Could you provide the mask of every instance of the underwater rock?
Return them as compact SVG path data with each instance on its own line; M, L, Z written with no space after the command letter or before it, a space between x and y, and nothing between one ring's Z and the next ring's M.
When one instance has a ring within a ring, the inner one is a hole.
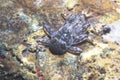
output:
M5 49L6 48L4 44L0 44L0 58L5 58L5 52L6 54Z
M36 31L40 29L42 27L38 25L40 24L39 23L36 17L34 16L30 17L24 13L22 12L20 13L19 14L19 18L21 18L24 22L28 24L30 28L30 31Z
M116 21L110 24L105 26L104 28L105 29L103 30L108 32L106 33L101 37L103 37L103 41L106 42L114 42L118 44L120 44L120 34L119 36L120 32L120 20Z

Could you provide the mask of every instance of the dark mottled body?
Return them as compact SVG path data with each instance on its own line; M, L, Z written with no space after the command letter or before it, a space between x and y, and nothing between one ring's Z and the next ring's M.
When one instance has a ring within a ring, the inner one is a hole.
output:
M65 21L65 23L58 29L60 30L56 30L47 22L46 22L43 24L45 32L48 34L49 38L50 39L42 38L38 40L48 46L50 51L54 54L57 55L61 55L68 51L70 52L77 53L81 53L82 51L82 49L78 47L75 47L75 45L80 43L84 41L88 36L87 32L87 28L89 27L88 21L86 20L85 15L70 15Z

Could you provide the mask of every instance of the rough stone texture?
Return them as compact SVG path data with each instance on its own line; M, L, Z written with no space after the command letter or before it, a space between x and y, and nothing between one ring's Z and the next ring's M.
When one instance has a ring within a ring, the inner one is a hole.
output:
M73 0L54 0L56 1L50 0L0 0L0 45L0 53L0 79L7 80L62 80L119 80L120 78L120 64L119 66L120 60L120 49L119 44L108 42L109 43L104 43L102 39L101 32L102 28L101 25L107 25L120 19L119 14L119 5L120 1L118 0L115 1L113 0L74 0L75 2L73 5ZM35 38L36 37L42 37L46 36L42 28L42 24L45 20L44 21L45 17L55 28L59 28L63 23L66 18L69 14L82 14L84 13L88 18L92 18L91 21L92 21L96 20L101 22L99 26L97 22L93 27L88 30L88 31L90 35L90 38L94 44L95 45L91 45L91 43L85 42L80 45L80 46L83 50L83 52L78 56L68 53L65 54L60 56L56 56L50 53L50 52L47 47L44 46L40 43L36 43ZM115 23L114 25L120 25ZM24 54L26 56L23 56L23 52ZM113 37L117 36L117 34L114 36ZM3 56L4 53L5 59ZM77 2L78 4L75 3ZM114 29L113 32L114 34Z

